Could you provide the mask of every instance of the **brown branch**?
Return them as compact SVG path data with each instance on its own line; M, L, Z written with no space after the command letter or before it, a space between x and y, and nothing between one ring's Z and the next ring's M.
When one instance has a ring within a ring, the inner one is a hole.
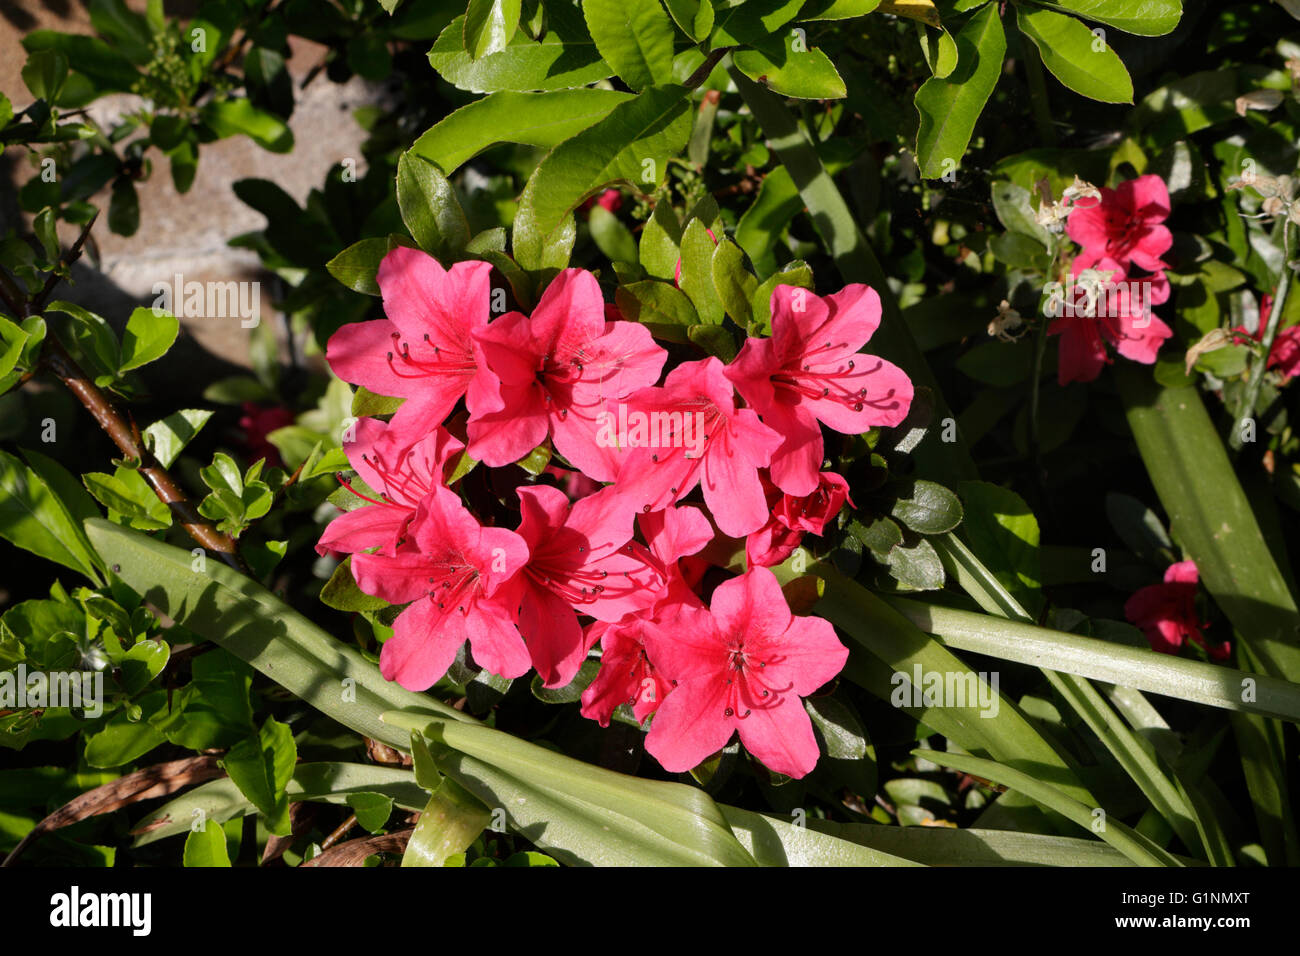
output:
M161 501L168 505L190 536L207 550L215 552L228 565L248 575L249 569L237 551L235 542L204 519L168 472L138 439L138 433L116 409L112 403L76 363L55 336L51 335L46 339L44 360L46 365L72 392L114 442L125 458L139 460L141 474Z
M301 864L301 867L334 867L361 866L368 856L378 853L403 853L415 828L412 828L391 833L354 839L340 844Z
M706 80L720 61L732 49L729 47L721 47L712 51L698 69L693 72L683 85L688 89L695 89Z
M131 804L168 795L184 787L226 775L215 756L198 756L150 766L112 781L80 795L44 819L25 836L3 861L0 866L10 866L29 845L44 834L94 816L115 811Z
M357 825L358 821L354 812L346 819L331 833L327 836L321 844L322 851L329 849L339 842Z

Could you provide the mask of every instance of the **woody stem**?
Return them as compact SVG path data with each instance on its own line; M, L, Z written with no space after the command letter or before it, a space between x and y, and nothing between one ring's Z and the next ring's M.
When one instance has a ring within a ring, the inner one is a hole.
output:
M169 507L192 538L206 549L215 552L225 563L247 575L249 569L238 553L234 541L203 519L170 474L140 442L138 432L77 364L52 334L45 342L43 362L70 390L114 442L126 458L139 460L140 472L159 499Z

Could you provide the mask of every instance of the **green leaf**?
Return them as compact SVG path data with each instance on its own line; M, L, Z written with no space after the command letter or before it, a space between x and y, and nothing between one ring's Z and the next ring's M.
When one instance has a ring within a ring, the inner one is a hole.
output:
M716 19L712 0L664 0L673 19L686 35L696 41L702 41L706 39L713 28Z
M388 606L388 602L364 593L358 588L351 570L351 555L335 568L329 580L321 590L320 600L328 606L346 612L375 611Z
M964 505L963 533L975 555L991 570L1003 587L1035 616L1044 604L1040 588L1039 529L1037 519L1022 499L1013 491L985 482L967 481L960 484L958 491Z
M215 99L203 107L199 113L200 118L211 128L219 139L244 134L270 152L286 153L292 150L294 142L293 134L285 122L275 115L255 107L248 99L237 98L233 99Z
M734 242L724 239L716 245L711 264L712 277L717 296L726 312L740 328L747 329L753 316L751 300L759 284L757 278L746 268L744 255Z
M470 239L468 221L451 185L435 165L418 155L406 151L398 159L396 194L403 220L421 248L444 261L454 259Z
M354 291L369 295L380 296L380 290L376 281L376 276L383 258L399 244L394 236L364 239L346 248L326 263L326 269L341 283Z
M1034 43L1042 57L1043 63L1061 83L1080 94L1102 102L1131 104L1133 100L1132 82L1123 61L1105 41L1076 19L1044 9L1016 7L1018 26Z
M677 263L680 259L681 225L669 202L665 199L657 201L650 217L643 227L639 247L640 263L649 275L662 279L674 280Z
M715 49L722 46L737 46L761 42L775 33L798 15L805 0L718 0L714 3L715 17L715 27L709 41L710 47Z
M200 867L230 867L231 863L228 853L225 833L221 825L214 820L206 819L200 829L191 829L185 843L183 854L183 866L187 868Z
M69 66L67 57L61 51L50 49L36 51L30 54L21 71L22 79L34 98L52 103L56 100L66 78Z
M594 205L589 212L588 225L592 239L604 255L613 262L623 262L635 266L639 258L637 244L630 231L613 213L599 205Z
M682 150L689 136L691 121L687 91L681 86L652 87L633 99L616 105L604 119L556 147L539 165L521 199L521 217L527 209L534 218L534 229L545 237L559 228L565 216L589 195L612 182L622 182L648 193L666 177L668 160Z
M409 841L402 859L402 866L443 866L450 856L464 852L492 822L492 815L482 802L449 777L444 777L439 787L431 796Z
M796 44L804 46L801 36L791 31L783 36L773 37L765 42L735 52L732 57L736 68L753 80L763 82L773 91L789 97L823 100L844 98L848 90L830 58L818 47L796 48Z
M1050 243L1051 237L1046 228L1038 223L1031 202L1031 195L1028 190L1012 182L1000 181L993 184L991 191L994 208L999 220L1008 231L1024 234L1036 240L1045 247Z
M451 113L418 138L409 151L434 163L448 176L470 158L498 143L517 143L551 149L604 118L614 106L631 98L629 93L599 89L573 89L541 93L497 92L477 100Z
M724 310L713 280L713 258L716 250L715 241L701 220L693 218L684 231L681 243L681 271L679 286L690 298L701 321L707 325L718 325L724 320Z
M120 711L99 731L87 737L84 755L87 764L93 767L109 768L121 766L132 762L167 741L165 737L153 724L145 720L129 721L126 711Z
M616 304L625 319L646 325L658 337L667 337L673 341L686 341L686 330L698 323L698 317L688 297L672 284L655 280L645 280L618 287L615 293Z
M256 737L244 739L230 749L222 761L222 765L240 790L266 818L267 826L271 833L282 836L290 834L289 807L286 789L297 761L297 750L290 727L268 717Z
M932 544L923 539L912 545L896 545L885 556L885 562L888 566L891 574L905 588L913 590L935 590L943 587L945 580L944 567Z
M392 812L394 801L392 797L381 793L371 792L349 794L346 798L347 805L353 809L359 825L373 834L381 832L385 826Z
M1172 32L1179 22L1182 12L1182 0L1055 0L1045 5L1075 13L1087 19L1115 27L1127 33L1144 36L1160 36Z
M62 33L51 30L36 30L23 37L22 42L25 49L30 52L41 50L57 50L65 55L71 69L89 79L99 93L114 91L129 92L140 78L140 74L127 58L97 37Z
M94 472L83 475L83 482L91 494L106 507L128 519L133 526L141 530L157 530L171 526L171 513L137 472L127 471L139 480L130 484L117 475Z
M175 341L179 331L179 320L169 313L146 307L138 307L131 313L122 337L119 371L123 373L149 363L163 356Z
M521 10L521 0L470 0L464 19L463 32L464 49L475 59L504 50L518 28Z
M916 865L905 858L875 849L862 842L849 841L812 828L812 819L795 824L770 814L761 814L723 804L720 808L732 832L761 866L798 867L843 867L852 866L891 867ZM872 829L895 829L882 826Z
M1052 809L1084 829L1092 830L1094 822L1093 807L1080 802L1031 774L1019 771L992 761L961 754L945 753L929 750L916 750L913 754L944 766L1007 786L1024 794L1045 807ZM1135 864L1146 866L1181 866L1182 862L1112 816L1106 816L1099 836L1122 853Z
M919 479L909 482L902 490L889 513L915 532L928 535L948 532L961 523L963 515L961 502L953 492L934 482Z
M38 473L10 454L0 451L0 536L21 548L84 574L97 586L101 583L97 557L69 508Z
M347 42L347 62L350 69L362 78L377 82L387 80L392 70L392 57L385 37L378 33L367 31L354 36Z
M779 166L764 177L754 201L739 219L735 231L735 240L750 257L760 277L766 277L776 271L775 247L795 216L804 210L804 205L798 190L785 167Z
M880 0L808 0L799 12L798 20L805 21L850 19L863 16L876 10L880 4Z
M622 0L584 0L582 7L587 26L601 56L632 90L640 91L672 77L674 30L660 2L627 3Z
M557 90L583 86L605 79L611 75L610 67L601 59L576 10L560 7L547 7L548 31L540 42L530 40L523 31L517 31L504 50L474 59L464 48L464 17L459 17L451 22L438 37L428 55L430 63L443 79L460 89L476 93L502 91Z
M685 785L631 777L585 763L487 727L405 713L387 713L385 722L421 732L433 748L440 769L490 808L501 808L511 829L525 833L541 849L568 865L753 865L753 859L735 839L716 804L703 791Z
M917 140L917 161L924 179L937 179L959 166L979 117L1001 74L1006 41L996 5L989 5L972 17L957 35L958 65L947 78L930 77L916 93L915 102L920 118Z
M195 409L182 409L154 423L145 429L143 436L147 448L165 469L172 465L183 450L204 426L213 414L211 410Z

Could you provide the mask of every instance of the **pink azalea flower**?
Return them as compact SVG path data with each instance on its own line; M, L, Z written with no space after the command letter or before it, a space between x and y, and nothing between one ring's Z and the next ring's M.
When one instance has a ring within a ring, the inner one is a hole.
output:
M771 301L773 336L767 339L750 338L725 372L748 404L756 410L764 422L783 436L783 442L770 464L773 483L795 497L809 495L816 489L825 451L819 422L845 434L859 434L877 426L896 426L908 415L914 386L904 371L881 359L859 352L880 324L881 308L877 292L863 285L852 285L824 299L800 288L782 285L775 288Z
M646 653L644 641L645 618L635 617L624 623L595 622L587 630L587 643L592 647L598 640L602 647L601 666L596 678L583 692L581 712L587 718L597 720L602 727L607 727L617 706L628 703L636 720L641 724L657 710L671 688L670 684L651 663Z
M1206 650L1213 659L1220 660L1227 658L1231 650L1229 642L1213 646L1207 644L1195 611L1194 602L1198 581L1198 569L1192 560L1170 565L1165 574L1163 583L1142 588L1133 594L1125 604L1125 617L1143 631L1153 649L1160 652L1175 654L1189 638Z
M653 666L645 652L644 629L645 624L674 618L683 607L703 607L681 572L679 561L705 547L714 538L714 530L703 513L689 505L637 516L637 521L651 552L665 569L667 584L652 605L615 623L597 621L586 630L587 651L599 640L602 650L600 671L582 695L581 714L607 727L615 709L622 703L630 703L635 719L642 722L657 709L672 685Z
M632 423L625 436L616 436L629 446L615 485L626 500L628 506L645 513L661 510L680 500L702 483L704 498L719 528L727 535L739 538L763 525L768 514L757 469L768 465L782 438L751 410L737 408L733 389L717 357L700 361L685 363L669 373L662 388L646 388L627 397L627 420ZM613 442L616 423L607 418L597 440Z
M1267 368L1278 370L1283 383L1300 374L1300 326L1293 325L1279 330L1275 336L1267 361ZM1271 296L1263 295L1260 301L1260 318L1258 327L1255 333L1249 333L1243 325L1233 329L1239 338L1251 338L1258 342L1262 342L1265 329L1270 316L1273 301Z
M523 570L523 589L520 607L520 630L527 642L532 661L547 687L561 687L573 680L589 649L577 617L578 612L612 623L646 606L665 585L665 577L644 547L632 541L631 515L614 500L613 488L582 499L572 505L559 489L538 485L518 488L522 517L518 531L531 555Z
M836 517L846 501L853 506L848 490L848 482L837 473L827 471L820 474L820 481L815 491L810 495L798 497L782 493L777 487L768 485L768 502L773 514L765 525L746 539L747 567L769 567L785 561L799 545L805 532L820 535L828 523Z
M657 381L667 355L644 326L629 322L606 322L604 303L595 277L581 269L566 269L553 279L530 317L511 312L474 332L488 368L497 381L494 408L472 414L468 424L469 454L494 468L522 459L551 433L556 450L586 475L599 481L613 481L618 469L617 449L596 442L599 413L631 392Z
M327 345L326 358L336 374L375 393L407 399L392 421L397 428L410 428L416 436L443 422L462 395L471 409L491 406L490 376L479 373L480 356L471 332L488 324L491 266L484 261L459 262L446 271L434 258L418 250L398 246L384 257L377 276L387 318L348 324L335 331Z
M746 750L772 770L798 779L813 769L820 754L810 719L801 701L840 673L849 651L840 643L831 624L817 617L793 617L774 575L766 568L756 568L717 587L710 609L684 609L670 624L646 627L646 647L651 663L674 684L656 712L645 747L670 772L686 772L723 747L737 731Z
M376 499L363 495L340 477L339 481L355 494L372 503L338 516L326 528L315 549L322 555L329 551L353 553L375 549L384 554L394 554L421 501L437 486L443 484L446 468L464 449L464 445L439 425L414 444L407 444L403 435L377 419L361 418L353 428L354 438L342 444L351 465L364 482L380 496Z
M1089 267L1100 272L1111 272L1110 278L1091 303L1083 286L1077 282L1070 287L1074 293L1071 301L1064 304L1063 314L1053 320L1047 332L1059 336L1058 382L1063 385L1076 381L1087 382L1095 380L1105 365L1111 362L1106 346L1107 341L1124 357L1143 364L1154 364L1162 343L1173 335L1169 326L1151 312L1150 305L1165 301L1168 296L1168 283L1149 278L1128 281L1119 262L1103 258ZM1071 268L1076 281L1085 268L1077 256Z
M1152 273L1160 273L1167 267L1160 257L1170 249L1173 241L1171 231L1163 224L1170 213L1170 200L1166 184L1158 175L1146 175L1122 183L1115 189L1101 188L1101 202L1087 206L1074 206L1067 220L1067 235L1082 247L1083 268L1087 268L1104 259L1115 261L1127 272L1131 264Z
M379 660L382 676L412 690L426 690L444 675L467 639L476 664L507 679L521 676L530 669L530 655L517 627L522 580L518 573L528 561L528 547L519 535L506 529L481 526L452 490L439 486L424 497L408 529L408 541L392 555L358 553L353 556L352 570L359 589L394 604L410 604L394 621L394 636L384 643Z

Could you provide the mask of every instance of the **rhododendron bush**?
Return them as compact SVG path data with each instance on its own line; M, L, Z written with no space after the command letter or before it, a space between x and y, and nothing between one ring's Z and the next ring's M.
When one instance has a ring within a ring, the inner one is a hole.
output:
M10 576L0 597L0 845L10 865L946 865L1295 865L1300 616L1291 560L1300 520L1300 443L1291 424L1300 364L1300 301L1292 292L1299 218L1300 26L1288 4L1110 0L471 0L253 0L188 8L91 0L89 37L39 29L23 35L22 88L0 95L0 144L31 161L9 204L23 212L0 243L0 538ZM193 313L183 276L159 275L167 295L115 314L96 296L100 238L150 247L150 189L186 195L219 148L291 152L304 91L348 82L371 98L354 116L361 155L338 154L320 187L294 191L271 174L236 180L232 193L266 224L229 240L269 289L263 314ZM242 368L211 361L195 328L220 321L249 354Z

